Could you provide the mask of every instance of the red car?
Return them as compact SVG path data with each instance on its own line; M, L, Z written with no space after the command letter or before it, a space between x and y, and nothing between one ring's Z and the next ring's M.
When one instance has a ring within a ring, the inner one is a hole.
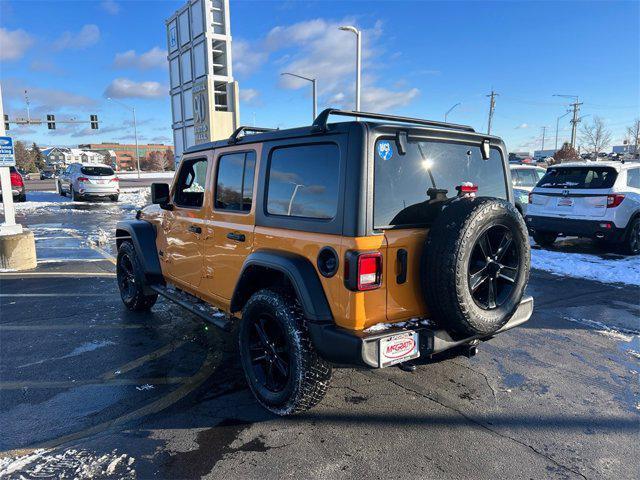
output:
M26 191L25 186L22 175L17 171L15 167L10 167L10 174L12 193L14 201L19 202L26 202ZM1 188L0 191L0 199L2 195Z

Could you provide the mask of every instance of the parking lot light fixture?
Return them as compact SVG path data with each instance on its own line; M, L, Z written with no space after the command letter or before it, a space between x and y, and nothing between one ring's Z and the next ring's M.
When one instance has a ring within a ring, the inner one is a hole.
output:
M283 72L280 76L291 76L299 78L308 81L312 83L312 99L313 103L312 114L313 115L312 120L312 124L315 119L317 115L317 88L316 90L317 84L315 78L310 78L300 75L293 73L287 72Z
M140 159L138 143L137 130L136 116L135 111L135 107L125 104L121 102L110 97L107 97L107 100L112 101L117 104L131 111L133 116L133 122L136 154L137 174L137 178L140 179Z
M345 31L350 31L356 35L356 87L355 110L360 112L360 103L361 81L361 42L362 32L353 26L340 26L339 29Z
M444 117L444 121L447 122L447 118L450 112L456 108L457 106L461 105L461 102L459 102L455 104L445 113Z

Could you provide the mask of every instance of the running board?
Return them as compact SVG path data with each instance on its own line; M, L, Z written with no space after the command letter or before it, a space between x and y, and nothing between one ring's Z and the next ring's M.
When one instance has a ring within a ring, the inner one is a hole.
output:
M204 302L193 302L180 293L172 289L169 289L165 286L155 285L151 285L150 288L162 296L184 308L195 315L208 322L225 331L231 330L231 322L226 319L226 315L222 316L215 316L213 312L209 312L214 308L209 306Z

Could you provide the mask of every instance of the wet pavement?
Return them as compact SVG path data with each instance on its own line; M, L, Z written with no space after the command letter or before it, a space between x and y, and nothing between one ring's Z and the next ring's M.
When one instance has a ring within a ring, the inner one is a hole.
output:
M528 292L536 298L535 314L528 323L482 344L475 358L451 355L433 362L424 361L413 374L393 367L377 371L338 369L326 398L317 408L298 417L280 419L259 408L246 386L237 359L234 332L223 334L162 299L149 314L133 314L121 305L113 272L112 234L116 219L134 214L136 203L76 205L72 203L29 214L23 219L35 232L40 265L35 272L0 274L0 451L0 476L32 478L44 472L56 477L106 474L118 478L386 478L393 476L428 478L638 478L640 423L640 288L621 284L606 284L533 271ZM19 465L14 458L29 455Z

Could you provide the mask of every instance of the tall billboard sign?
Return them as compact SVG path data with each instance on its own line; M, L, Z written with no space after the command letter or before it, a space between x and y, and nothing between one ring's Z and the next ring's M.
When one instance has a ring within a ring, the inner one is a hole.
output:
M239 119L238 87L233 78L229 4L229 0L190 0L166 21L172 116L172 123L176 161L180 160L183 151L190 146L226 138L237 128Z

